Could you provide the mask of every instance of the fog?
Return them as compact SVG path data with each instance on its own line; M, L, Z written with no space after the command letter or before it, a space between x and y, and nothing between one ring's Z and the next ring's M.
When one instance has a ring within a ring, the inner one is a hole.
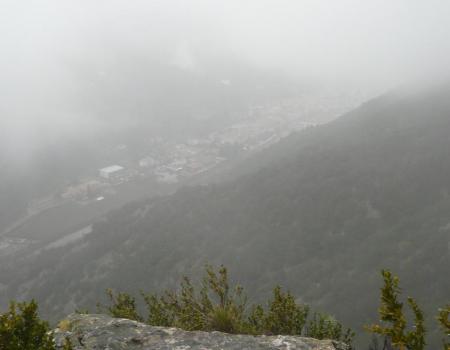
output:
M358 92L368 96L374 96L402 84L420 80L447 76L450 51L449 32L450 3L446 1L356 1L269 1L265 0L225 1L192 0L188 1L124 1L120 0L96 1L21 1L3 0L0 5L0 113L1 159L23 166L32 161L36 151L59 147L61 142L83 142L90 147L105 135L117 135L133 128L156 133L182 133L194 115L215 115L215 120L221 122L238 109L253 101L314 91Z
M202 63L204 57L225 62L229 59L244 61L254 67L277 70L281 74L287 74L310 83L338 86L350 84L364 90L382 91L410 79L446 72L450 53L449 28L450 4L446 0L422 1L316 1L193 1L13 1L5 0L1 2L0 23L0 44L2 53L0 57L2 128L15 131L6 135L16 138L19 131L25 141L32 142L37 130L29 129L39 124L41 132L86 129L84 122L92 122L93 113L80 112L77 99L77 93L91 83L89 74L108 74L104 67L110 67L120 54L136 58L121 63L138 65L134 68L146 70L150 60L165 62L186 70L208 73ZM86 68L86 76L79 77L80 65Z
M277 284L296 298L334 317L319 316L317 329L340 326L330 319L340 320L353 328L366 346L362 326L376 320L380 270L387 268L401 275L402 288L424 306L428 330L435 333L430 348L438 348L437 324L433 324L438 308L448 303L449 276L450 148L450 0L0 0L0 311L11 300L37 300L44 315L53 323L75 310L101 310L105 287L134 294L141 289L152 293L173 285L181 274L192 275L195 282L204 263L229 266L238 282L249 286L249 296L263 301ZM203 315L214 324L234 323L239 308L221 306ZM272 310L259 320L259 308L255 308L255 318L232 329L253 331L253 323L272 327ZM293 323L297 335L299 313L295 310Z

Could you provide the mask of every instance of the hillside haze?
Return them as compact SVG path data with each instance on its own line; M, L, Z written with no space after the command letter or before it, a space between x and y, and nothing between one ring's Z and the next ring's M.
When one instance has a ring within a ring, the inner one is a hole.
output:
M155 291L174 286L182 275L196 275L206 263L227 265L234 279L245 286L252 299L258 300L268 296L274 284L283 285L302 301L333 314L362 334L361 326L375 320L380 283L379 272L382 268L392 269L400 276L404 290L418 299L430 321L437 307L444 304L450 293L449 267L450 261L450 84L417 90L398 89L373 100L327 124L308 128L245 160L229 171L228 180L217 184L185 187L172 194L129 204L94 224L92 232L63 246L21 251L13 258L3 259L1 267L2 302L15 298L37 298L46 314L55 319L75 308L94 307L96 302L102 300L105 287L137 293L140 289ZM430 331L435 333L435 326L430 324Z

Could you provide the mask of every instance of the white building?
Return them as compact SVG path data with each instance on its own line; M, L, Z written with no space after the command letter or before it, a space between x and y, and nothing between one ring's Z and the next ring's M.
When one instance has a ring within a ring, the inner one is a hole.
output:
M107 179L110 179L119 175L123 172L124 168L121 166L117 165L114 165L110 166L100 169L99 172L100 177Z

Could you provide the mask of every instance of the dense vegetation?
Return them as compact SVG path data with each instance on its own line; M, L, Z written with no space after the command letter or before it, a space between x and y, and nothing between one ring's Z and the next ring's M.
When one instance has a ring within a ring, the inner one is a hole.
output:
M178 291L167 290L161 295L150 293L141 293L144 298L148 316L144 317L139 314L135 298L127 293L107 291L110 302L109 306L100 308L113 316L143 321L155 326L178 327L186 330L219 331L230 333L262 335L302 335L318 339L333 339L351 345L354 334L350 329L346 329L336 320L331 316L315 312L310 318L310 308L306 305L297 303L293 295L289 292L285 292L278 286L273 289L273 295L266 305L248 305L244 290L240 285L230 286L227 269L223 266L216 272L211 266L207 266L204 277L199 288L196 288L188 277L184 277Z
M48 333L49 329L48 324L44 321L40 320L37 313L37 305L34 300L28 303L19 303L11 302L9 311L0 315L0 350L54 350L54 344L52 336Z
M227 266L235 279L241 281L252 301L258 303L270 297L274 285L282 285L317 310L325 310L360 334L361 326L375 319L378 271L385 267L397 271L405 288L413 294L425 315L425 326L429 331L429 347L438 348L439 330L434 319L436 305L446 305L450 293L448 236L450 232L450 156L450 87L431 91L386 95L327 125L309 129L291 137L234 170L240 177L227 183L182 189L174 195L128 205L94 225L93 233L71 245L34 254L26 252L15 260L1 262L0 282L8 285L1 295L4 302L25 291L24 297L36 297L46 315L60 317L75 307L93 307L106 288L128 292L174 288L181 275L197 275L206 262Z
M147 317L140 316L135 297L127 293L107 290L109 305L97 305L98 310L116 317L145 322L152 326L177 327L192 331L219 331L228 333L262 335L296 335L322 339L330 339L345 343L352 349L352 342L354 334L349 328L345 329L339 322L329 315L314 313L313 317L308 319L310 308L306 305L297 303L293 295L277 286L273 289L273 296L267 303L266 307L258 304L249 306L243 289L240 285L230 286L227 269L222 266L216 271L210 266L206 266L205 275L199 287L195 287L186 276L177 291L166 290L162 295L141 292L147 309ZM381 290L381 304L379 311L382 324L367 326L367 330L383 337L383 348L375 337L368 350L424 350L426 345L426 332L422 310L412 297L406 298L414 316L414 326L407 330L407 320L400 297L399 278L387 270L381 270L384 284ZM54 350L55 346L48 324L40 319L37 314L37 303L33 300L29 303L19 303L11 302L9 311L0 315L0 350ZM444 331L443 350L449 350L450 325L449 320L450 306L439 310L437 320ZM63 350L72 350L72 345L67 338ZM58 326L62 328L63 320Z
M47 322L40 319L38 315L38 305L34 299L29 302L16 303L12 301L7 312L0 314L0 350L55 350L56 346L51 331ZM73 348L70 341L66 339L62 350L72 350Z

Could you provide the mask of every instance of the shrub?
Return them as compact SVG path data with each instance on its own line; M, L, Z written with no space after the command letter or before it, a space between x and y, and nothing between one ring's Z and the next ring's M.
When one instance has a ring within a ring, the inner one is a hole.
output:
M33 300L27 304L26 302L20 303L10 302L9 311L0 315L0 350L55 350L54 342L49 330L48 323L40 320L37 313L38 307L36 302Z
M250 324L252 324L257 333L271 334L292 335L296 334L298 335L302 334L309 311L309 307L305 305L301 305L297 304L294 297L288 292L284 293L278 285L273 291L273 299L269 300L268 305L267 312L265 312L263 307L257 305L250 316Z
M322 339L333 339L351 344L354 334L350 329L344 330L341 324L332 317L320 314L314 314L314 318L308 322L309 306L296 303L294 296L288 292L284 292L278 286L273 289L273 297L268 301L267 306L257 305L247 308L247 299L243 289L240 285L230 286L227 269L221 266L217 271L207 264L204 277L197 289L188 278L184 277L177 291L166 290L161 295L141 292L147 309L146 323L154 326L177 327L187 330L218 331L229 333L238 333L258 335L262 334L305 335ZM111 290L107 290L111 305L105 309L114 317L123 317L138 320L143 319L137 312L134 298L125 293L114 294Z
M351 346L355 334L350 328L344 329L341 323L331 316L319 313L315 313L311 321L310 320L306 329L306 336L318 339L332 339L340 341L347 344Z
M423 313L414 299L410 297L406 299L414 315L414 326L412 330L406 331L407 321L403 311L403 304L398 299L401 291L399 287L399 278L387 270L382 270L381 273L384 281L384 285L381 289L381 304L379 311L381 321L391 324L387 326L375 324L367 327L369 331L385 336L388 343L400 350L423 350L425 347L425 335L426 331L424 325L424 318Z
M136 306L135 298L126 293L121 293L123 292L116 293L111 289L107 289L106 292L110 302L110 306L106 307L106 312L112 316L118 318L124 318L132 320L141 321L144 319L138 314ZM98 304L98 308L101 310L105 309L102 305Z
M146 322L151 325L166 327L171 327L174 323L174 314L172 310L166 305L164 301L165 299L155 294L146 294L141 292L148 310L148 314Z
M213 330L231 333L245 332L247 327L244 318L246 300L243 294L243 290L239 285L232 288L229 287L227 269L222 266L216 273L211 266L206 266L206 274L201 284L199 291L197 291L188 278L184 276L179 292L167 291L161 296L143 293L148 312L147 320L149 324L160 326L173 326L182 328L188 330L203 330L208 331Z

